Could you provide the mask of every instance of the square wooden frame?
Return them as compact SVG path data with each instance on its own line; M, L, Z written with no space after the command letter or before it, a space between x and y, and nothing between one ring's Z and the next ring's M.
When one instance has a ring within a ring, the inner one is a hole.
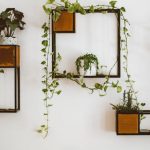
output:
M121 38L120 31L120 9L102 9L100 10L95 10L94 13L101 13L105 12L110 13L115 13L116 15L118 24L117 25L117 74L115 75L111 75L108 77L113 78L119 78L121 75L121 68L120 70L121 64L121 51L120 36ZM56 45L56 34L59 33L73 33L76 31L74 30L73 32L55 32L53 29L53 19L51 19L52 21L52 54L53 52L52 59L52 72L54 71L56 62L56 54L57 56L56 48L57 50ZM104 74L99 74L101 75L88 76L84 76L84 78L104 78L107 76ZM65 78L67 77L63 75L59 75L58 76L57 73L53 74L53 78ZM73 77L75 78L79 78L81 76L79 75L74 75ZM87 11L85 12L90 13L90 10L88 9L85 10ZM53 11L55 11L54 9ZM75 17L73 18L75 19ZM73 21L75 22L75 20ZM73 28L75 29L75 27ZM59 71L58 73L59 74Z

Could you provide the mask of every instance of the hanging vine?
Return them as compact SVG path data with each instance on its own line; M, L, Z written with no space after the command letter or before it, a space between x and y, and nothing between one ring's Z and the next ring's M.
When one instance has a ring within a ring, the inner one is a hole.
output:
M68 79L74 82L80 86L81 87L90 90L92 94L95 90L99 92L99 96L105 96L107 93L108 88L112 88L116 89L119 94L122 90L122 88L119 82L120 81L112 82L110 80L110 75L112 70L116 64L117 62L113 65L109 72L105 77L103 82L99 83L95 83L93 87L89 87L85 82L83 77L81 75L81 78L77 79L78 78L73 78L74 74L74 73L69 72L65 71L63 73L59 73L58 66L61 60L62 59L60 54L57 55L55 67L54 71L49 71L49 57L53 55L54 54L50 52L50 20L53 19L53 21L57 21L61 15L61 11L65 9L67 11L70 13L74 13L77 12L81 14L86 15L86 9L88 9L90 13L94 13L96 9L97 10L106 9L118 9L116 6L116 1L111 1L110 0L109 5L98 5L94 6L94 5L84 7L80 5L81 4L77 1L73 3L69 2L69 0L61 0L59 4L54 0L47 0L46 4L43 7L43 8L45 12L49 17L49 19L48 23L44 23L42 27L43 31L43 35L42 36L43 40L42 43L43 47L41 51L43 56L43 60L41 63L43 67L43 71L44 71L42 79L43 88L42 90L44 94L44 100L43 98L44 104L46 109L44 114L43 114L45 118L45 123L41 125L39 129L38 130L39 133L44 134L44 138L48 135L49 123L49 107L51 107L52 106L51 101L54 95L59 95L61 92L61 90L58 90L59 84L59 79L57 78L52 78L53 73L54 74L64 76ZM130 36L128 29L129 24L128 20L124 17L124 12L126 12L125 8L121 6L120 11L122 27L121 30L122 32L121 41L121 47L123 58L123 67L127 77L126 83L128 88L133 91L136 102L137 100L136 92L134 90L134 85L133 87L134 82L131 78L131 75L129 74L128 67L128 39ZM52 9L55 9L54 13L52 14ZM107 13L106 11L102 13Z

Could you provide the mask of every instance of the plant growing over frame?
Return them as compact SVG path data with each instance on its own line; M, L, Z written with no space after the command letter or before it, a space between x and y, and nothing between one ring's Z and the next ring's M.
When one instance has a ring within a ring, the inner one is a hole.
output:
M43 60L41 63L43 66L44 74L42 78L42 82L44 87L42 90L45 96L43 100L45 105L46 111L43 115L46 117L45 121L47 121L43 124L42 124L38 130L38 132L44 134L46 138L48 134L49 124L48 119L49 121L49 107L51 107L51 100L55 94L60 94L61 90L58 89L59 84L59 80L57 77L56 79L52 78L53 73L54 74L58 74L58 65L62 58L61 57L59 53L56 60L55 68L53 72L49 71L49 56L54 54L50 52L50 22L51 16L54 21L58 20L61 14L62 10L64 10L64 9L70 13L72 13L77 12L81 14L86 15L86 9L89 9L89 12L92 13L97 10L112 9L118 9L116 6L117 1L111 1L110 0L109 5L104 5L100 4L95 6L93 5L84 7L80 5L81 4L77 1L73 3L69 2L69 0L61 0L60 3L59 3L54 0L47 0L46 4L43 7L44 10L49 17L49 21L42 26L43 32L44 32L42 36L43 38L42 44L43 46L42 51L41 49L43 56ZM136 91L134 90L134 86L133 84L134 82L131 77L128 70L128 39L130 36L128 28L129 24L130 25L127 19L125 18L124 13L126 11L124 7L120 7L122 8L119 8L121 12L120 12L122 24L122 30L121 28L122 33L121 38L121 47L123 58L123 68L126 74L127 79L126 80L127 87L132 91L132 94L135 99L136 102L137 100ZM115 88L119 94L122 90L122 88L118 80L117 82L110 81L109 75L110 75L111 71L115 64L114 64L112 68L110 70L108 75L105 76L105 78L104 82L96 83L95 83L93 87L89 87L85 82L83 78L78 78L80 79L73 78L74 73L72 73L65 71L61 75L65 76L68 79L76 83L83 88L90 90L92 94L94 91L98 91L99 95L104 97L107 93L108 88ZM52 9L56 9L55 10L52 14ZM104 11L105 14L108 11ZM80 63L76 65L80 66Z

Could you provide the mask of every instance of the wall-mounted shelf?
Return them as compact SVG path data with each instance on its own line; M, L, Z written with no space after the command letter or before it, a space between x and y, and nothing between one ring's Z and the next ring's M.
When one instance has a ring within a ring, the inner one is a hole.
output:
M72 43L71 47L67 46L67 48L69 47L68 53L65 55L70 57L69 58L68 60L73 57L73 61L71 62L76 62L74 60L76 55L74 55L73 50L75 46L73 43L75 41L74 37L79 38L78 34L81 33L79 29L80 26L78 26L79 23L78 18L80 17L79 14L80 13L69 13L65 11L65 9L64 8L60 17L56 22L52 20L52 27L51 25L52 31L52 53L53 51L52 60L52 71L54 71L56 64L57 53L60 53L60 55L63 53L59 52L61 48L58 46L62 45L59 42L64 32L65 36L64 39L62 39L61 43L62 43L68 40L66 40L69 35L72 37L73 37L73 41L71 41L69 40L69 43ZM97 15L104 14L108 14L110 20L111 17L109 16L115 16L115 25L114 23L116 33L114 37L112 38L116 40L116 41L115 49L113 49L116 56L115 57L111 57L113 58L113 63L110 65L113 65L115 61L117 63L115 64L116 68L115 73L110 74L109 77L112 78L119 78L121 75L121 71L120 66L121 68L120 51L121 48L120 43L120 9L103 9L99 10L95 10L93 14L92 12L91 15L94 15L95 13L97 20L95 21L100 21L100 16ZM66 78L66 76L64 75L60 75L62 74L64 70L68 70L68 68L64 67L65 65L61 69L59 73L53 74L53 78ZM84 76L84 78L105 78L108 73L104 72L106 73L100 73L96 75ZM90 31L94 31L90 27L90 20L84 20L86 21L82 24L86 23L88 29L86 33L83 35L86 35L86 37L90 37ZM93 37L98 44L99 42L98 46L100 45L101 40L97 39L96 35L95 37ZM80 75L79 75L75 72L73 76L75 78L80 78ZM103 29L99 27L99 28L94 29L96 33L100 30L102 30ZM86 8L87 16L90 14L90 10ZM69 67L72 68L74 68L75 67L71 63ZM101 48L99 47L95 50L99 50L100 52ZM83 42L81 41L79 41L82 42L77 44L75 45L79 45ZM54 8L53 13L53 14L56 12ZM64 48L64 51L67 52L66 48ZM66 63L67 61L65 63L65 64L69 64L70 63ZM92 48L90 49L94 49L96 48ZM69 54L73 54L71 55L73 56L69 55ZM79 54L82 53L81 51ZM72 72L73 71L68 71L70 72ZM97 22L94 23L97 24ZM86 40L89 41L89 40L90 39ZM89 43L88 41L87 45ZM103 56L104 55L100 56L103 57ZM74 34L69 34L72 33Z
M141 121L140 119L141 115L150 115L150 110L141 110L138 112L128 113L116 112L116 131L117 135L150 135L150 128L148 129L141 129Z
M0 68L10 68L14 69L14 108L0 108L0 113L14 113L18 111L19 109L20 111L20 46L18 45L0 45Z

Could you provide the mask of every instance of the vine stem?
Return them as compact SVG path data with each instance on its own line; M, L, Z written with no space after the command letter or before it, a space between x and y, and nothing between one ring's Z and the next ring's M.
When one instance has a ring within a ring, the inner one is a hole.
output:
M49 60L50 46L50 16L49 14L49 18L48 25L49 26L48 29L49 27L48 34L49 34L48 39L49 42L48 43L47 51L46 56L46 89L48 89L49 83L48 79L49 81L49 70L48 72L49 66ZM45 102L46 108L46 129L47 127L46 133L44 137L45 139L47 137L48 133L49 129L48 131L49 125L49 111L48 106L49 108L48 103L49 98L48 100L49 94L48 95L49 90L48 92L47 90L46 95L47 98Z

